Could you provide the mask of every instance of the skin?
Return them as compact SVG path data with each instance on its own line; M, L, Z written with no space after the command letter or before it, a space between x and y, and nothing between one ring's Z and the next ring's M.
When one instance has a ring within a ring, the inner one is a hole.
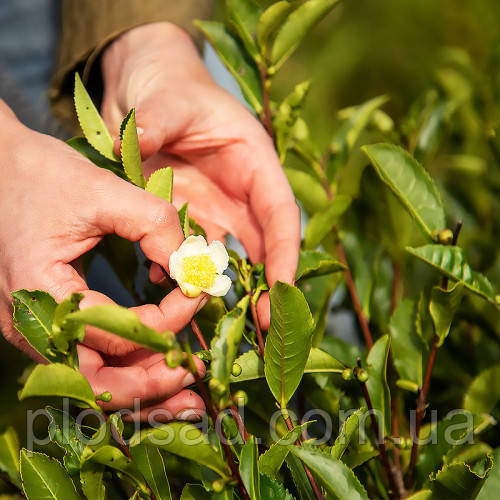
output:
M36 359L36 354L13 327L10 291L22 288L47 290L59 302L76 290L85 294L81 308L113 301L100 293L89 290L74 261L96 245L105 234L114 233L131 241L139 241L144 253L153 263L150 274L152 281L161 283L171 252L178 248L183 238L175 207L188 200L191 215L207 230L208 240L221 239L229 232L239 239L253 262L265 262L269 285L278 280L292 283L297 264L300 241L300 216L295 200L270 140L263 128L246 108L213 82L189 36L170 23L156 23L132 29L113 42L102 55L102 70L104 89L102 114L112 133L117 137L123 116L134 106L146 177L159 167L174 166L174 206L95 166L61 141L32 131L23 126L4 103L0 100L0 119L4 126L0 138L0 166L9 170L0 183L0 327L8 340ZM205 408L201 398L186 387L193 383L193 377L181 368L167 369L162 355L142 349L130 342L89 326L83 345L79 346L80 370L89 380L96 394L109 390L113 395L111 402L102 404L107 409L132 408L135 398L141 398L141 408L128 418L145 420L153 411L157 420L173 418L198 418ZM160 331L180 331L204 304L207 297L187 298L177 288L165 297L159 306L148 304L133 309L144 323ZM259 318L264 329L269 325L269 300L266 293L258 303ZM204 374L203 362L194 357L200 374Z

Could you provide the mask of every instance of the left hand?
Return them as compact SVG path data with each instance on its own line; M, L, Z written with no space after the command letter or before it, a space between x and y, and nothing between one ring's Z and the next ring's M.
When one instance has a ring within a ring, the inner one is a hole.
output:
M174 24L162 22L142 26L132 29L113 42L103 55L102 64L104 87L102 114L112 133L118 136L121 121L130 108L135 107L141 153L145 161L146 176L157 168L171 165L175 168L174 194L176 202L189 201L190 213L207 229L209 239L219 239L227 233L233 234L244 246L252 262L265 262L266 276L270 286L277 280L293 283L297 265L300 242L300 214L293 195L270 138L255 117L241 104L212 80L189 36ZM258 305L260 322L266 330L269 325L269 300L265 293ZM153 268L151 279L160 278Z

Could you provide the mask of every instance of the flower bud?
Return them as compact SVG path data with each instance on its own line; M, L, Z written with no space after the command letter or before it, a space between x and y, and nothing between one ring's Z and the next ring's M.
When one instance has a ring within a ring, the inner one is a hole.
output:
M238 390L233 396L233 398L238 405L243 406L247 404L248 402L248 396L246 392L242 390Z
M96 395L96 400L101 400L99 401L107 402L111 401L112 397L112 396L111 392L107 391L101 394L97 396Z
M453 239L453 232L449 229L444 229L440 231L439 230L438 237L439 243L446 245L450 245L452 243Z
M353 376L353 370L350 368L346 368L342 373L342 378L347 381L350 380L352 380Z
M234 377L238 377L241 374L242 370L241 366L237 363L233 363L231 372Z
M361 368L359 369L358 369L356 374L358 381L363 383L367 381L368 379L368 373L365 369Z
M218 479L212 482L212 488L215 493L221 493L225 488L225 484L223 480L222 479Z
M212 392L218 396L222 396L225 392L226 390L226 386L218 380L213 378L209 381L209 387L211 391Z

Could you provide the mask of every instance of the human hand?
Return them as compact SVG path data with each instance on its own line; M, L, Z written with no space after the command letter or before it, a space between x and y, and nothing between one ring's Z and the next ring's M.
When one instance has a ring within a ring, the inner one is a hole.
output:
M168 23L155 23L130 30L110 45L103 55L102 64L104 87L102 114L113 134L117 137L123 116L131 107L135 107L142 158L150 158L145 164L146 175L157 168L172 164L175 170L174 201L189 201L190 213L207 228L209 239L219 239L228 232L242 242L252 262L265 262L267 279L270 286L277 280L293 283L297 264L300 241L300 214L290 187L283 172L271 140L263 128L249 111L213 81L203 64L190 38L180 28ZM258 303L259 317L264 329L269 326L269 301L266 293ZM151 278L156 281L163 277L158 267L152 266Z
M3 171L0 187L0 327L6 339L38 361L43 361L13 325L10 292L21 288L45 290L60 302L74 292L84 293L81 308L112 302L107 296L88 289L85 281L72 264L76 259L96 245L105 234L114 233L131 241L139 241L147 257L167 268L170 254L179 247L183 237L176 210L172 205L120 179L113 174L95 166L66 144L51 137L34 132L23 126L0 99L0 167ZM136 344L88 326L83 346L79 348L81 371L90 381L96 394L109 390L114 395L107 408L130 406L134 397L140 397L148 404L155 402L177 410L184 404L189 408L202 411L204 405L199 397L179 390L193 382L192 376L181 368L169 370L157 355L139 348ZM187 324L203 302L204 297L187 298L176 288L158 306L148 305L132 308L145 324L159 331L171 330L177 332ZM204 372L203 362L195 358L199 371ZM178 392L174 400L168 399Z

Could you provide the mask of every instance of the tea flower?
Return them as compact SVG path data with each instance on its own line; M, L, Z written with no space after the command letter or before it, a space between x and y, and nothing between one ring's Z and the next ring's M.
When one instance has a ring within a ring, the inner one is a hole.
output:
M169 264L170 275L178 284L184 294L189 297L197 297L202 291L214 296L225 296L231 285L231 279L227 276L222 274L228 266L229 259L228 254L223 244L215 239L209 246L203 236L189 236L181 245L178 250L173 252L170 257Z

